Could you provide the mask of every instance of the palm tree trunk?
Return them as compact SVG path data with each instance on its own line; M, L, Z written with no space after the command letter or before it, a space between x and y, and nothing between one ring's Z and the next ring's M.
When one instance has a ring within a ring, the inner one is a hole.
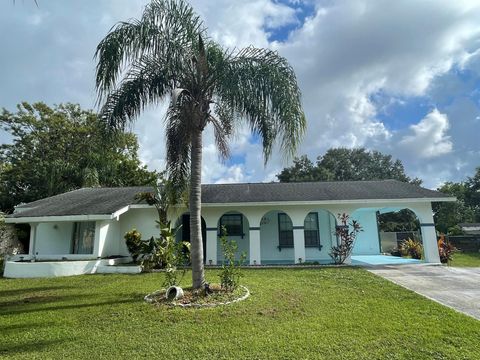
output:
M191 156L191 168L190 191L189 205L190 209L190 231L191 251L192 273L192 279L193 289L200 289L204 284L203 242L202 240L201 217L201 179L202 157L202 130L196 130L192 137Z

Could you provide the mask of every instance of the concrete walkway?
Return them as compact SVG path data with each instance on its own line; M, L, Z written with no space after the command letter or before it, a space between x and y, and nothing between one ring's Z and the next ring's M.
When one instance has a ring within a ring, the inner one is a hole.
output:
M460 268L441 266L435 266L423 264L416 265L389 265L368 268L369 271L395 283L414 291L430 299L480 320L480 268Z

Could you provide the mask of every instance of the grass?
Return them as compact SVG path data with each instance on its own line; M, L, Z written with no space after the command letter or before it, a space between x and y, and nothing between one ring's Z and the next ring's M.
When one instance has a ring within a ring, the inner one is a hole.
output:
M196 359L231 359L235 358L256 359L284 359L288 358L319 359L480 359L480 322L429 300L360 269L354 268L323 268L319 269L271 269L245 270L242 282L251 290L251 297L242 302L224 307L203 309L186 309L152 306L141 301L144 295L161 287L164 278L162 273L131 275L92 275L50 279L0 279L0 357L33 359L94 358L110 359L131 358ZM218 272L208 269L207 277L211 282L218 281Z
M457 267L480 267L480 252L458 252L453 255L452 261L450 262L450 266Z

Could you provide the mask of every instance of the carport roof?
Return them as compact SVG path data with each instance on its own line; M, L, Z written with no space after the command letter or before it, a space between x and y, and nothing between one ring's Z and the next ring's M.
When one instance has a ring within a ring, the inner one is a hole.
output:
M414 185L394 180L374 181L311 182L305 183L251 183L229 184L208 184L202 185L202 204L242 204L281 203L287 202L294 203L337 201L343 202L365 200L406 200L445 201L455 199L440 192L427 189ZM8 216L12 218L86 215L110 215L121 209L139 202L133 198L139 192L153 191L152 187L121 187L117 188L83 188L18 206L14 214Z

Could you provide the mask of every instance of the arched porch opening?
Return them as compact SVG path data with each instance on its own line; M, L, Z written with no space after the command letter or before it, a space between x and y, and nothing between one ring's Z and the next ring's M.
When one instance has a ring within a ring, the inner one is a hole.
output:
M222 227L225 227L228 240L234 240L237 245L236 261L240 260L241 254L246 253L245 265L249 264L250 256L250 228L248 218L240 212L236 211L230 211L223 214L219 219L217 225L217 235L218 239L217 246L217 263L223 263L225 260L223 254L222 245L220 239L222 235Z
M329 254L333 245L337 245L337 240L335 235L336 217L326 209L319 208L313 209L306 215L304 222L305 254L305 262L324 264L333 262Z
M377 221L379 233L380 247L382 253L395 253L399 248L404 240L411 239L421 242L423 244L419 218L415 212L408 208L397 209L380 209L377 214Z
M293 226L292 220L288 214L281 210L270 210L262 216L259 226L260 228L260 245L261 263L266 265L271 264L291 264L295 263L294 241Z
M415 212L408 208L395 208L364 208L358 209L352 213L352 218L358 221L362 227L363 231L358 234L352 254L355 255L368 255L391 254L398 255L398 250L402 242L409 238L417 241L422 242L420 226L420 222Z
M187 212L181 215L180 215L175 223L176 234L175 235L175 239L177 242L184 241L190 242L190 214ZM205 221L203 217L201 217L202 240L203 248L203 254L204 264L206 261L206 225Z

